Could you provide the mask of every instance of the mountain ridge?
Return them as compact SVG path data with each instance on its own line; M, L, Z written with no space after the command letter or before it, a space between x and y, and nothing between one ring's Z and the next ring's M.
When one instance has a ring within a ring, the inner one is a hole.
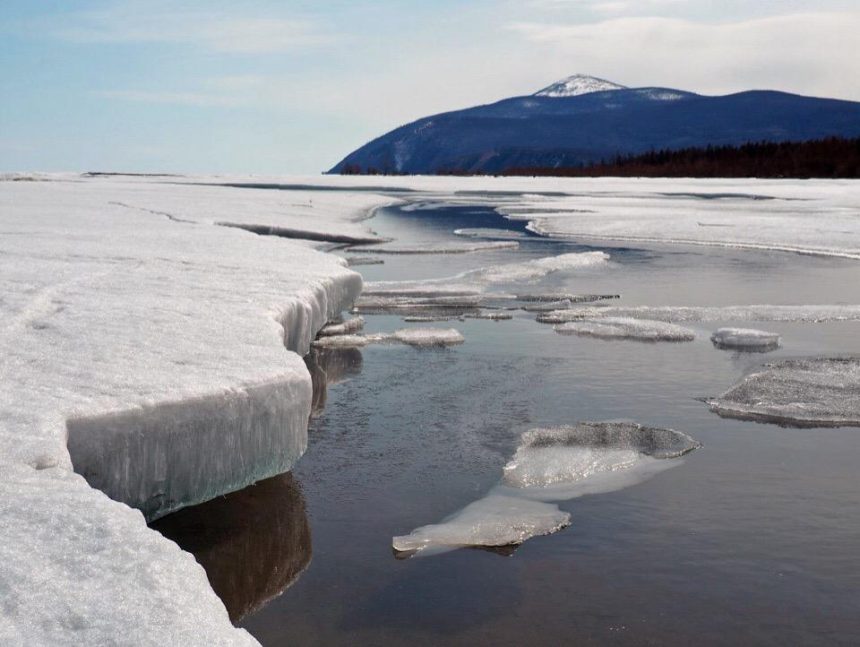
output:
M507 98L488 104L423 117L377 137L343 158L328 173L383 173L430 174L455 172L472 173L499 173L512 166L576 166L596 163L616 156L710 145L739 145L754 141L803 141L833 136L860 137L860 102L812 97L771 90L751 90L720 96L702 95L677 89L656 87L597 89L566 96L549 96L539 94L571 79L584 79L586 75L573 75L530 95ZM613 82L587 77L616 86Z

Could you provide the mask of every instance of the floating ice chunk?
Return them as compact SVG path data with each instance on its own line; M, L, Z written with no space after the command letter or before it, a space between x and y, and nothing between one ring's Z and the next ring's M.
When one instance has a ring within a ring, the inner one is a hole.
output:
M579 253L570 253L553 256L517 263L491 266L458 274L459 279L489 284L496 283L507 283L535 281L548 275L557 272L588 268L604 264L609 260L609 254L602 252L583 252Z
M433 254L457 254L509 249L517 249L520 244L516 241L496 241L494 242L456 243L434 244L430 243L423 245L376 247L370 249L355 247L350 251L361 252L372 251L377 254L408 255Z
M520 448L517 454L504 468L504 482L515 487L543 487L559 483L571 483L588 478L598 473L628 469L634 465L640 457L639 452L629 449L608 450L599 448L554 446Z
M365 321L362 317L357 317L338 323L331 323L327 324L317 333L321 337L340 335L346 335L354 333L363 329Z
M799 427L817 427L860 426L860 358L823 357L819 358L784 360L765 364L721 395L707 401L711 410L722 416Z
M463 297L472 296L479 297L483 291L472 286L460 285L441 285L432 281L422 282L377 282L365 284L361 297L365 298L374 297L380 297L393 298L397 297L433 299L443 297Z
M463 335L455 329L451 328L447 329L427 328L410 328L398 330L394 333L394 338L400 342L415 346L445 346L461 344L465 341Z
M652 427L626 421L604 421L598 422L584 421L575 425L533 429L523 434L518 452L547 447L568 447L622 450L630 450L659 459L678 458L700 447L702 445L685 433L666 428Z
M440 523L418 528L408 535L392 538L395 550L430 554L463 546L505 546L519 544L531 537L555 532L569 524L569 516L550 502L620 489L644 480L678 463L667 459L677 458L697 448L701 445L683 432L644 426L629 422L582 422L574 426L534 429L523 434L515 456L505 465L503 481L485 496Z
M471 238L483 238L513 240L518 240L532 238L536 240L541 240L535 236L530 236L524 232L512 230L488 228L460 228L453 231L454 235Z
M506 312L491 311L493 312L481 312L474 314L469 314L465 315L466 318L491 320L496 321L511 320L513 317L512 313Z
M555 324L584 319L593 319L601 317L624 317L672 322L733 321L771 321L804 322L855 321L860 320L860 305L733 305L731 306L584 306L541 314L537 318L538 322Z
M392 544L395 551L409 552L432 548L433 552L468 546L504 546L517 545L532 537L554 533L569 525L571 516L554 505L513 496L491 494L470 504L441 523L419 527L407 535L393 538Z
M719 348L725 348L758 351L769 351L778 348L780 344L780 334L755 329L737 328L720 328L712 334L711 341Z
M370 342L369 338L363 335L345 334L343 335L337 335L321 337L312 342L312 347L319 348L357 348L365 346Z
M515 297L517 301L543 303L565 301L569 301L572 303L582 303L621 298L619 294L580 294L558 293L539 293L537 294L517 294Z
M428 323L433 322L448 321L452 319L457 319L458 317L443 315L438 316L428 315L413 315L401 317L404 322L419 323Z
M370 256L351 256L346 258L347 264L348 267L367 265L380 265L384 264L384 260L382 259Z
M526 312L551 312L556 310L569 308L573 303L569 300L563 300L561 301L533 302L529 302L522 306L521 309Z
M695 340L695 334L692 330L673 324L660 321L619 317L606 317L599 319L589 319L578 321L572 321L555 326L554 330L560 334L596 337L603 339L614 339L656 342L660 341L675 342L683 342Z

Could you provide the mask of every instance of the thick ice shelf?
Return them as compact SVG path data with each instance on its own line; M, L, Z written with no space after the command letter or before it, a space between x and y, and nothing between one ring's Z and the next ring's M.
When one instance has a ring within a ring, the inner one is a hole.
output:
M825 427L860 426L860 362L857 358L824 357L820 358L785 360L764 364L720 396L707 400L711 410L722 416L799 427Z
M484 546L493 547L517 545L532 537L553 533L569 525L571 516L551 503L585 495L613 491L642 481L676 464L674 460L701 446L683 432L644 426L633 422L582 422L572 426L533 429L523 434L515 454L504 467L502 481L483 498L470 504L441 522L417 528L407 535L394 537L391 543L397 552L427 555L466 546Z
M44 182L0 182L0 271L5 287L0 304L0 487L12 512L4 516L2 549L9 557L0 561L4 600L17 600L0 626L3 644L103 644L122 634L135 644L252 644L247 634L232 629L220 604L191 558L145 527L144 518L123 503L140 508L151 519L289 469L305 449L312 383L302 357L320 328L352 303L361 290L361 278L337 257L320 253L304 242L257 236L211 224L219 209L277 216L276 203L290 200L289 194L212 186L186 186L148 181L55 178ZM337 230L356 216L347 191L331 198L314 193L313 219L317 230ZM355 204L382 204L386 198L365 194ZM71 471L76 471L117 501L111 501Z

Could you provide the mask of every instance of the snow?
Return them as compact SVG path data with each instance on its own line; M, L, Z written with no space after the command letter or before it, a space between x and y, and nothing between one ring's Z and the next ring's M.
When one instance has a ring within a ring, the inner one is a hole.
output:
M0 464L0 584L3 611L0 617L0 644L11 646L48 645L66 646L91 645L257 645L244 630L233 629L224 606L210 588L205 573L192 556L147 527L141 513L109 499L71 471L55 468L37 470L23 463Z
M591 76L580 74L576 74L559 81L535 93L534 96L550 97L554 98L571 97L595 92L625 89L625 86Z
M659 341L674 342L694 341L696 335L692 330L674 324L650 320L619 317L607 317L600 319L586 319L578 321L574 321L555 326L554 331L564 335L573 335L594 337L604 339L622 339L655 342Z
M554 533L570 524L570 516L551 503L619 489L642 481L679 463L667 459L677 459L701 445L683 432L643 426L632 422L609 421L605 422L581 422L574 426L533 429L523 434L514 456L504 467L502 481L483 498L470 504L441 522L417 528L407 535L394 537L391 543L396 551L428 555L464 546L486 546L493 547L517 545L532 537Z
M322 233L365 230L354 221L361 211L391 201L385 196L344 191L325 194L306 192L313 205L291 206L306 194L155 181L150 178L94 178L59 176L48 181L0 182L0 273L5 287L0 304L0 489L4 503L0 567L5 616L0 626L2 644L107 644L122 636L132 644L253 644L245 632L233 629L221 604L192 558L146 527L141 510L151 519L290 469L305 449L307 421L311 408L311 379L301 357L320 328L351 304L361 290L361 278L335 256L319 253L306 242L259 236L214 225L222 216L277 221Z
M852 357L822 357L816 358L784 360L765 364L748 375L737 384L721 395L708 401L710 409L721 416L802 427L820 427L860 426L860 360Z
M711 339L716 347L749 350L772 350L778 348L780 344L780 334L755 329L739 328L720 328L712 334Z
M835 305L741 305L719 306L582 306L540 314L536 319L543 323L558 324L586 319L594 319L610 317L619 318L643 319L670 322L737 321L768 321L813 323L837 321L860 321L860 305Z

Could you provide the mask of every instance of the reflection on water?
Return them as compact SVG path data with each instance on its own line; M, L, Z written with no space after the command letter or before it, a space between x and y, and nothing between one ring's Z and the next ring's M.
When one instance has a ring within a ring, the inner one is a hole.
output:
M362 353L356 348L332 348L312 348L305 358L305 362L311 376L313 387L313 396L311 417L317 417L323 412L327 398L327 385L335 384L360 373L362 365Z
M257 483L244 489L199 505L187 508L156 521L151 526L192 554L204 568L213 589L227 607L231 621L236 622L288 588L308 565L311 559L311 535L303 497L298 483L289 472Z

